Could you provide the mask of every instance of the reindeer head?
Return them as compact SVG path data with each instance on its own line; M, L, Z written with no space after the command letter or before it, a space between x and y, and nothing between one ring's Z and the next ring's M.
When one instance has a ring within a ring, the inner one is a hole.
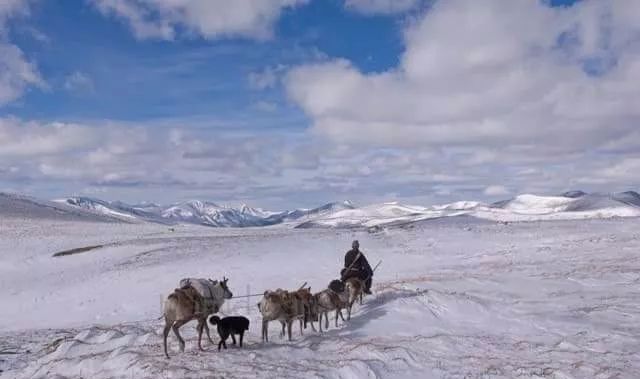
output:
M224 277L223 276L223 280L219 282L219 283L221 287L224 291L224 296L223 294L224 299L231 299L233 296L232 292L229 290L228 285L228 278Z

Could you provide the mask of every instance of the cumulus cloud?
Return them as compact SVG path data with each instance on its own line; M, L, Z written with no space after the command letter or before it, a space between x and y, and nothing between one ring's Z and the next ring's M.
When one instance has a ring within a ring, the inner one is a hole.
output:
M355 146L359 149L400 149L416 164L421 161L414 154L421 151L437 152L436 158L425 162L432 170L423 168L423 176L435 177L438 170L462 173L467 178L462 185L450 186L448 193L471 191L477 195L497 195L510 188L516 191L548 192L588 183L598 186L622 187L639 183L629 168L635 165L634 160L620 160L638 155L640 146L636 142L640 117L640 88L636 84L640 79L640 25L633 21L640 18L640 3L632 0L610 2L582 1L570 7L552 8L542 1L509 1L439 0L404 29L405 48L397 67L383 72L364 73L348 60L336 59L294 67L283 79L288 95L310 116L313 133L338 143ZM442 184L433 183L432 191Z
M390 14L406 12L418 6L421 2L421 0L345 0L345 8L365 14Z
M36 65L25 57L23 51L17 46L11 43L8 38L8 22L10 18L27 14L29 1L25 0L8 0L0 2L0 107L15 100L22 96L27 89L32 86L41 87L45 86L44 80L41 77Z
M137 38L142 39L152 38L172 40L183 30L190 34L209 39L222 37L237 36L262 39L270 37L272 33L272 26L283 10L306 2L308 0L236 0L232 1L220 0L91 0L100 12L106 15L112 15L127 23Z
M0 38L0 107L21 97L30 86L44 87L45 83L41 77L35 64L27 60L20 48L10 43L4 42Z
M336 60L297 67L287 75L286 84L289 94L313 120L315 131L337 140L384 146L457 145L553 145L564 151L598 146L604 141L623 137L634 131L640 116L640 89L633 84L640 79L640 45L637 37L640 27L629 21L634 17L640 17L640 4L632 0L612 2L582 2L568 8L551 8L539 1L519 1L515 2L455 0L436 2L424 16L405 30L406 48L398 67L387 72L364 74L348 61ZM611 56L616 63L596 76L589 69L605 56Z

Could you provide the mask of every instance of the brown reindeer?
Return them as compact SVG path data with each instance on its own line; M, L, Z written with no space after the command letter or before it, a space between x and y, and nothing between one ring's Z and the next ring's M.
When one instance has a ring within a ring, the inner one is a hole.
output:
M201 343L203 329L205 330L208 340L215 345L211 338L209 328L207 324L207 315L218 312L225 299L229 299L232 295L227 286L228 279L225 278L222 282L211 281L214 285L212 293L213 299L210 301L202 296L192 285L186 285L180 288L176 289L170 294L165 302L164 309L165 326L163 332L163 339L165 356L169 358L167 347L167 338L170 330L173 330L179 342L181 352L184 352L185 342L179 332L180 327L192 320L197 320L198 344L198 349L203 350Z
M358 298L361 306L363 302L364 283L360 278L353 277L346 280L345 285L345 290L348 294L347 307L347 320L350 320L352 311L353 305Z
M322 333L322 319L324 314L325 322L325 329L329 329L329 324L328 313L331 311L335 311L335 326L338 327L338 315L344 322L345 320L341 311L342 309L347 307L348 301L348 294L346 290L340 293L336 292L329 288L328 288L314 295L315 301L319 316L319 329Z
M305 320L313 319L315 317L314 306L315 303L309 287L292 292L281 289L274 291L265 291L263 299L258 303L258 307L263 317L262 326L262 338L263 342L268 342L268 325L269 321L280 321L282 326L281 337L285 337L285 328L286 326L289 341L292 341L292 322L297 319L300 321L300 328L301 336L303 333L303 324ZM315 328L312 322L312 327L315 332Z

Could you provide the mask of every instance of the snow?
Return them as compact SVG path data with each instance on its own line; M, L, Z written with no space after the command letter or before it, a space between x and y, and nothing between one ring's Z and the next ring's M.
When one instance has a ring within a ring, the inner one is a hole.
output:
M589 219L502 224L483 220L467 215L411 224L410 228L386 228L374 233L363 230L268 228L211 228L194 225L167 226L147 223L128 224L0 217L0 342L0 351L15 351L16 355L0 355L0 379L27 378L301 378L636 378L640 377L640 256L640 218ZM322 289L337 276L344 254L353 238L357 238L372 264L383 261L374 278L374 295L366 297L363 306L356 305L353 319L321 335L308 329L300 336L296 326L292 343L277 337L278 325L271 323L272 342L261 343L257 297L230 299L221 310L225 315L245 315L252 321L244 349L234 348L220 352L205 342L206 352L197 351L193 322L182 328L187 344L185 353L178 353L175 336L169 335L170 361L164 358L161 346L161 302L183 277L230 278L229 286L236 296L278 288L296 288L306 280L314 292ZM365 209L364 216L378 212L376 217L400 218L437 211L388 203ZM104 247L53 259L55 252L96 244ZM511 211L479 205L470 206L499 214Z
M118 201L112 202L86 197L72 197L65 199L58 199L53 201L65 206L72 206L76 208L76 212L89 211L95 214L101 214L123 220L167 224L192 224L216 227L244 227L267 226L283 223L300 222L339 210L355 208L349 201L338 203L329 203L313 209L296 209L292 211L284 211L276 212L250 207L245 204L237 208L206 201L191 200L165 206L144 202L137 205L131 205Z
M491 204L485 204L475 201L459 201L447 204L427 206L410 205L392 202L357 207L348 201L329 203L313 209L299 209L275 212L243 205L237 208L204 201L193 200L166 206L152 204L137 206L82 197L62 200L67 205L74 205L79 210L85 210L128 221L161 223L166 224L192 224L219 227L249 227L283 225L287 227L310 228L377 228L390 227L446 217L454 217L464 215L487 220L507 222L526 221L583 219L625 217L640 217L640 195L632 191L608 194L590 194L580 191L569 191L560 196L543 196L531 194L523 194L510 199Z
M387 203L328 213L301 223L299 228L376 228L403 225L446 217L466 216L493 221L512 222L556 220L592 219L623 217L640 217L640 200L636 206L634 194L624 193L611 195L591 194L572 197L558 196L541 196L529 194L520 195L512 199L488 205L472 201L459 201L454 203L424 207L405 205L397 203Z

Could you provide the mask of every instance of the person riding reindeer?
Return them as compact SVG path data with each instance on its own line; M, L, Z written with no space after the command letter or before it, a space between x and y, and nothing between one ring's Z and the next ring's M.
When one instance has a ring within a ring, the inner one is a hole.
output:
M365 286L364 291L365 294L371 294L370 288L371 290L373 271L364 254L359 249L359 242L355 239L352 244L352 249L345 254L345 260L344 267L341 271L341 280L344 281L352 277L356 277L364 281Z

